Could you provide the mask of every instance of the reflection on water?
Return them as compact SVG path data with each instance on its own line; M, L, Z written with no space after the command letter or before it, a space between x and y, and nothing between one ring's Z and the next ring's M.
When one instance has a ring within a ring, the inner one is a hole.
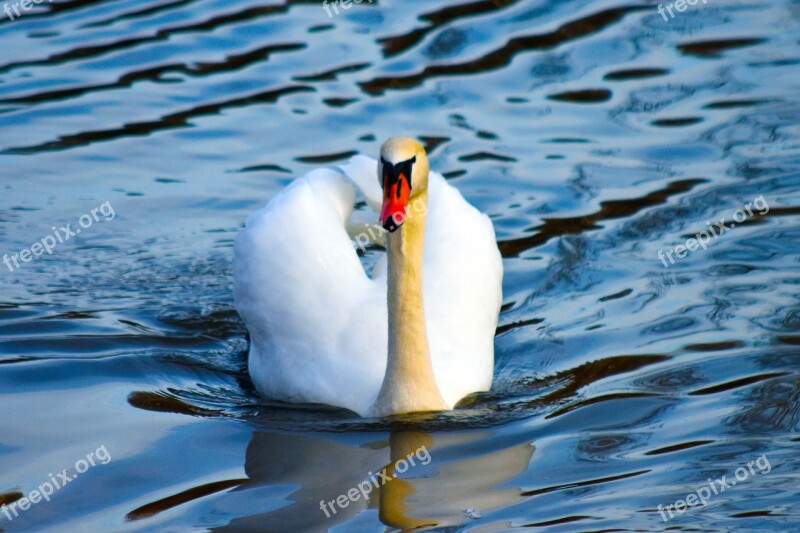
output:
M371 435L362 435L358 446L340 442L328 436L255 432L248 446L244 465L248 480L226 496L230 503L258 501L259 495L280 490L285 500L285 504L275 509L272 504L251 507L251 513L234 520L220 531L253 531L270 523L276 530L309 531L323 530L350 522L364 525L378 518L385 524L405 530L431 525L454 525L465 521L464 509L474 506L487 511L507 506L518 499L519 491L507 483L527 469L533 450L527 442L500 449L488 449L475 453L474 444L486 435L446 433L436 437L424 432L392 431L387 439L364 441ZM396 469L396 461L418 454L421 448L425 448L428 462L419 461L412 467ZM448 494L446 502L437 496ZM332 505L335 499L346 504Z
M700 4L665 22L654 3L516 0L362 2L330 19L318 0L276 2L205 0L69 0L40 4L16 20L0 18L0 188L0 254L19 254L63 224L108 201L117 213L113 224L101 224L10 272L0 263L0 504L18 504L43 481L103 445L113 459L10 520L0 513L1 531L258 531L507 530L526 526L546 531L796 530L800 343L800 230L799 7L788 0ZM329 407L266 402L256 395L246 373L247 336L231 302L232 241L244 219L300 174L360 153L374 155L383 139L395 133L417 136L431 155L431 164L492 218L506 268L493 391L466 398L454 412L369 420ZM772 469L665 523L657 510L764 454ZM658 257L762 195L771 207L665 267ZM321 508L382 472L390 481L327 516ZM431 461L405 469L399 461L425 446Z

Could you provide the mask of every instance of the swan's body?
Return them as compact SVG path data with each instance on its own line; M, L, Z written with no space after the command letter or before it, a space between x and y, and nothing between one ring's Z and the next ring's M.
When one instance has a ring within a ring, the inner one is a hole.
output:
M318 169L296 180L262 209L250 216L235 242L234 279L235 303L250 332L249 372L258 391L266 397L296 402L322 403L348 408L363 416L450 408L469 393L491 388L494 358L493 342L501 300L502 264L491 221L468 203L441 175L427 172L427 160L412 172L425 172L424 180L415 174L408 204L408 217L397 230L387 235L389 264L383 256L369 278L363 269L347 230L358 186L372 208L387 207L375 170L386 168L373 159L357 155L342 170Z

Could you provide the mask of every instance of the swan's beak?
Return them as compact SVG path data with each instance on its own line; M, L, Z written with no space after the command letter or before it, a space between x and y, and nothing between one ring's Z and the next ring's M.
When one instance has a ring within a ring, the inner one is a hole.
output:
M397 171L393 169L385 168L383 177L384 189L384 196L383 203L380 215L380 223L387 231L392 232L396 231L404 222L406 215L406 211L411 191L410 182L405 170Z

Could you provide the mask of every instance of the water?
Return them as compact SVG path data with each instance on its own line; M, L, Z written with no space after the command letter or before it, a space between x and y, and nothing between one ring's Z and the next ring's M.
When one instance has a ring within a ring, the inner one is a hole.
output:
M504 531L526 526L543 531L795 531L798 525L798 425L800 194L799 5L790 1L702 1L665 20L653 3L568 1L362 2L329 18L320 2L73 0L41 4L15 20L0 20L0 188L0 254L14 254L40 240L83 230L12 270L0 264L0 501L12 504L64 470L75 478L50 497L0 521L3 531L381 531L389 529ZM232 239L244 220L299 174L362 153L374 156L382 140L393 134L417 135L429 148L432 164L494 221L506 267L493 390L470 398L454 413L368 421L336 409L265 402L255 394L246 373L246 334L231 302ZM331 516L320 508L410 453L418 464ZM693 252L674 249L721 220L728 229ZM663 510L694 493L708 503L670 518Z

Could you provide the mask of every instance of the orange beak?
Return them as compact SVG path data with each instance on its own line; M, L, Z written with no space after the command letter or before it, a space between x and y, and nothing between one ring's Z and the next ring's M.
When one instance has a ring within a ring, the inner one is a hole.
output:
M410 182L404 171L394 173L392 169L384 168L383 184L384 196L383 203L380 215L380 223L388 232L394 232L402 225L405 218L411 190Z

